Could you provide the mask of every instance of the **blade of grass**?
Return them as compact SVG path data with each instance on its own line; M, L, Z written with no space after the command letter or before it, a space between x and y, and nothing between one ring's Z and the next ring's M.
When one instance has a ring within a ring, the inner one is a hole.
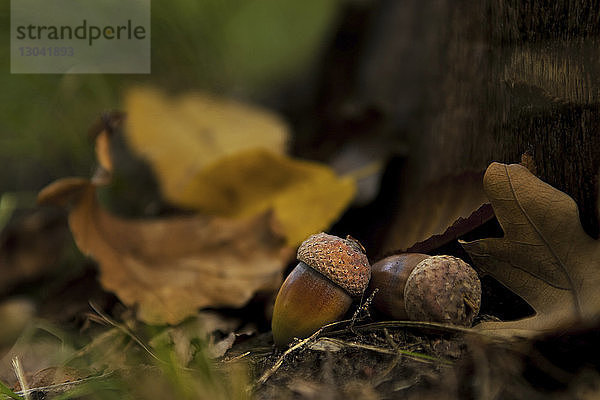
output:
M20 396L14 392L3 383L0 380L0 394L2 394L4 398L11 398L17 400L23 400L23 397Z
M24 396L25 400L31 400L31 399L28 393L28 387L22 367L22 366L18 357L14 357L12 360L13 368L16 376L21 387L22 391L24 391Z

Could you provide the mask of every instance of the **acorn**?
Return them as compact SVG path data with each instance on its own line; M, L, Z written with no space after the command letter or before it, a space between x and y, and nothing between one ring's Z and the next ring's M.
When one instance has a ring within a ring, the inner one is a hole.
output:
M350 237L344 239L323 233L319 233L311 236L299 246L297 257L299 263L285 280L280 289L274 304L272 324L273 337L276 345L280 347L286 346L295 338L305 338L317 331L322 326L340 319L346 314L352 302L353 297L360 297L368 286L371 270L365 251L358 241Z
M407 320L408 316L405 309L404 298L404 291L407 280L410 274L419 263L430 256L418 253L404 253L390 256L382 259L372 265L371 280L369 286L369 292L379 289L373 300L373 306L380 312L398 320Z
M406 312L410 320L441 322L470 327L480 308L481 302L481 284L476 272L469 264L458 258L446 255L429 257L420 262L412 271L407 279L404 291L404 299Z

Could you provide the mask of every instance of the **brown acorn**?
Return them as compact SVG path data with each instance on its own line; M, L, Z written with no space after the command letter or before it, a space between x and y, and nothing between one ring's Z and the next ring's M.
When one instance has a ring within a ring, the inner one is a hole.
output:
M407 320L408 316L405 309L404 298L404 291L406 282L411 272L420 262L429 257L428 255L416 253L406 253L389 256L373 264L371 280L369 286L370 293L377 288L379 290L373 299L373 306L379 311L398 320Z
M348 310L352 302L352 298L361 296L366 288L370 279L371 271L364 249L357 241L349 237L345 239L323 233L310 236L299 248L297 257L300 262L282 284L276 299L273 313L272 328L275 344L281 347L290 343L295 337L300 338L308 337L322 326L340 319Z

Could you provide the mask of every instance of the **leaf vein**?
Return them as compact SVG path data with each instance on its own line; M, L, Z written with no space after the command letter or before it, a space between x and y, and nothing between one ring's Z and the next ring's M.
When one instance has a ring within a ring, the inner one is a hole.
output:
M514 188L511 177L508 170L508 166L504 164L504 167L508 182L515 201L520 210L527 220L531 225L536 233L552 255L563 273L566 277L572 292L576 312L580 317L582 313L580 304L580 300L573 281L567 270L566 266L551 246L540 230L525 210L517 196L516 190ZM550 285L556 287L558 287L544 279L540 278Z

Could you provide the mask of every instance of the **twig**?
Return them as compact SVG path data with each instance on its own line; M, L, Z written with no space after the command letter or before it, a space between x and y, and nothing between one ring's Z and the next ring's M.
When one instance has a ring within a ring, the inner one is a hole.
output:
M256 385L257 386L264 384L281 366L287 357L294 352L301 349L321 335L324 331L332 327L341 325L352 321L350 320L344 320L331 323L323 326L309 337L298 341L298 342L292 345L282 354L271 368L265 372L257 382Z
M381 329L386 328L409 328L428 329L443 333L471 335L496 341L503 342L508 342L508 339L489 333L475 329L440 323L421 321L381 321L379 322L369 323L353 327L356 330ZM345 332L341 330L339 331L333 331L328 334L332 335L337 335Z
M313 340L321 334L323 328L319 329L319 330L309 337L300 341L289 348L282 354L276 362L269 370L265 372L257 382L257 385L262 385L278 370L285 360L285 358L295 351L302 348L308 343Z
M228 358L221 361L223 363L230 363L238 361L245 358L251 354L250 350L234 357Z
M75 387L82 385L91 381L94 381L104 379L114 374L114 370L110 372L99 375L90 376L83 378L66 382L31 388L21 390L15 393L22 395L27 399L30 395L30 394L35 392L50 393L58 394L67 392Z
M387 328L383 328L384 333L386 340L391 347L395 350L399 349L397 344L393 338L390 334Z
M356 334L356 333L353 329L354 326L357 319L361 312L365 312L365 316L369 316L370 314L368 310L375 296L379 290L377 287L369 296L357 309L354 313L350 321L351 321L349 326L348 328L352 333Z
M377 387L381 384L386 381L387 376L392 372L397 365L400 360L402 356L399 351L399 347L390 334L387 328L383 329L387 342L396 351L396 355L393 360L377 379L375 381L373 384L373 387Z
M361 349L383 354L393 355L398 354L394 351L389 349L367 344L358 343L345 341L343 340L326 337L322 337L324 338L319 339L319 342L325 341L344 347L348 347Z
M323 338L323 339L339 345L349 347L367 350L383 354L397 355L398 354L409 357L421 362L436 362L448 365L452 365L452 362L447 360L442 359L425 354L418 353L400 349L391 350L372 345L350 342L332 338Z

